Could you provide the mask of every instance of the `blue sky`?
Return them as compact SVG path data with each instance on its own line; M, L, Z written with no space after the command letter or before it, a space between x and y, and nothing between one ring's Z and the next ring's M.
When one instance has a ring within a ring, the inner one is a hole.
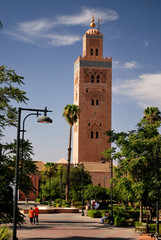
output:
M161 4L160 0L80 0L61 0L57 1L51 0L1 0L0 18L3 23L4 27L0 32L0 46L1 50L0 59L0 65L4 65L15 70L17 74L25 77L25 84L22 88L26 91L29 101L27 105L19 105L22 107L44 109L45 105L53 112L48 115L53 119L53 124L37 124L35 116L30 116L26 121L26 129L25 138L29 139L33 144L35 153L34 160L40 160L46 162L52 161L56 162L61 158L67 158L67 154L69 131L69 127L62 116L64 105L73 103L73 86L74 78L73 65L78 56L82 54L82 38L86 31L90 28L91 16L94 14L97 29L97 22L98 18L102 19L100 26L100 32L104 34L104 57L112 57L113 61L112 80L113 84L112 95L112 128L116 131L126 131L134 129L138 121L142 118L144 109L148 106L157 106L161 111ZM7 128L3 142L11 142L16 136L16 129L12 128ZM22 113L22 118L27 114ZM15 102L12 103L17 106Z

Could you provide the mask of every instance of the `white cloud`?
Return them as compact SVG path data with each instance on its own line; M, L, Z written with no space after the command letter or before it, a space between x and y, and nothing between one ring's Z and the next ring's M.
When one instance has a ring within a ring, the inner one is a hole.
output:
M138 63L135 61L128 61L130 62L125 62L123 66L121 67L127 69L132 69L138 67Z
M71 45L78 41L80 41L80 37L75 35L76 36L72 35L63 35L52 34L44 36L47 37L49 39L50 39L49 45L54 46L62 46Z
M126 97L134 99L140 106L146 108L144 107L151 106L156 106L161 108L161 92L160 94L161 88L161 73L155 74L144 74L139 76L138 79L131 80L127 80L115 83L113 86L113 92L116 94L122 95Z
M51 29L52 28L54 24L50 21L47 19L40 19L36 20L25 22L18 23L18 30L19 32L27 34L31 36L32 35L40 34L41 33Z
M60 16L56 18L57 23L59 24L76 25L81 25L79 24L85 25L89 25L92 16L93 14L96 22L100 17L103 21L113 21L118 19L118 15L117 12L114 11L109 9L94 9L82 8L82 11L78 14L73 15L75 16L68 15Z
M116 68L123 69L133 69L138 67L139 65L137 61L133 61L125 62L123 65L120 61L114 60L112 63L113 68L116 69Z
M60 15L50 19L48 18L37 19L35 20L23 22L18 23L16 28L11 31L6 31L6 33L10 35L19 40L41 46L60 46L71 45L75 43L76 42L81 40L81 37L78 35L73 35L69 33L65 35L60 33L63 28L63 25L90 25L90 23L92 15L94 15L96 20L101 17L102 18L104 22L109 21L113 21L118 19L118 15L115 11L108 9L93 9L85 8L85 7L81 9L80 13L78 13L74 15ZM60 28L60 24L61 26L62 24L61 29ZM66 30L67 32L67 27Z

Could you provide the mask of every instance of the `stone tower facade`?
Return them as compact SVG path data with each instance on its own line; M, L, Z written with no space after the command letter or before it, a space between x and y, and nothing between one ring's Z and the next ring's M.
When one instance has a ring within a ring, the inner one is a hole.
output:
M101 34L99 30L91 28L85 34L83 38L83 57L80 55L74 64L74 104L79 106L80 110L81 110L80 115L78 122L74 125L73 144L73 163L77 164L81 162L86 163L100 163L102 156L103 158L102 151L110 147L110 143L107 143L108 137L104 134L106 130L111 130L111 98L112 76L112 58L103 57L103 34Z

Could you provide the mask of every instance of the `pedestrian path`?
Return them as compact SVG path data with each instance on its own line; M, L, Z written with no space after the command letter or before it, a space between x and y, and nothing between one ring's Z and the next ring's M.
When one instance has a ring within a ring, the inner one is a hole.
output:
M93 219L86 216L83 216L79 213L75 213L69 214L66 213L62 214L45 214L39 215L39 225L30 225L29 220L26 214L26 224L17 228L17 235L19 240L49 240L54 239L54 240L58 239L63 240L97 240L101 239L112 240L138 240L139 234L134 232L134 228L121 228L108 225L103 225L98 223L98 219Z

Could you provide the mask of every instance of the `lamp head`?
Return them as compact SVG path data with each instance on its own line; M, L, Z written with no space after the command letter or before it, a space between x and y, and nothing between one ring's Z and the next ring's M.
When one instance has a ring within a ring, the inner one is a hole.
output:
M37 121L37 122L44 123L52 123L52 119L47 116L44 116L40 117Z
M47 116L47 111L48 113L47 107L45 107L44 114L44 116L40 117L37 121L37 122L44 123L52 123L52 119Z

